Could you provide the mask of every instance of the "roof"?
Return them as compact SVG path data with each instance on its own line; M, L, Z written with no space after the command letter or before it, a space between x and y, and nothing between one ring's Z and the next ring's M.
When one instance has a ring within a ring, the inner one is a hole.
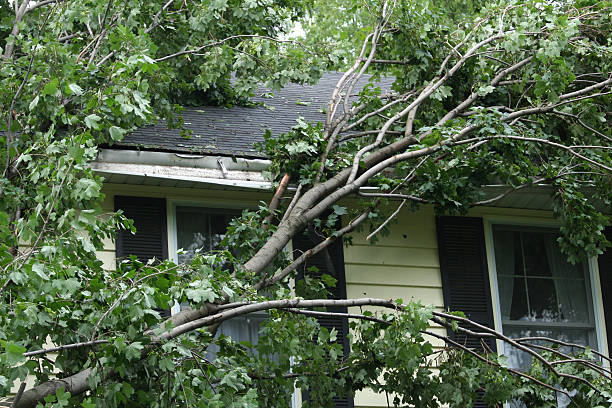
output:
M276 91L263 87L258 88L252 100L257 106L235 106L230 108L214 106L196 107L187 107L182 113L185 128L193 132L189 137L182 137L180 129L168 129L165 122L139 129L128 135L120 142L113 144L113 148L160 151L183 153L255 157L264 156L253 146L257 142L262 142L265 131L269 129L274 137L287 132L296 124L296 120L300 116L311 123L322 122L325 118L325 108L329 101L333 90L343 73L325 73L316 85L289 84L280 90ZM394 78L384 78L377 85L389 90ZM369 82L370 76L364 76L355 88L355 92L360 90Z

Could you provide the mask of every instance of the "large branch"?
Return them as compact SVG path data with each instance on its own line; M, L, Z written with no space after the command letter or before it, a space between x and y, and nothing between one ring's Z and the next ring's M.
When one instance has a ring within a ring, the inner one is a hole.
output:
M91 389L87 380L94 369L88 368L71 376L61 379L55 379L41 384L31 389L24 392L21 398L16 405L16 408L33 408L48 395L55 395L61 388L73 395L79 395Z
M20 6L16 10L14 23L11 31L10 36L7 42L5 50L4 49L3 59L7 60L12 58L14 50L14 46L16 38L20 31L20 24L27 11L30 0L23 0ZM18 0L14 0L16 5L18 4ZM11 42L10 37L14 38Z
M317 300L289 299L250 303L240 302L233 304L229 304L218 307L214 313L206 317L188 322L175 327L158 336L152 336L153 344L160 345L164 342L191 331L207 326L217 325L222 322L229 319L254 312L274 309L283 310L294 313L316 315L330 312L310 312L300 310L309 308L324 307L346 307L377 306L400 311L404 308L390 299L362 298L360 299L334 300L322 299ZM582 382L597 392L601 391L590 382L577 376L561 372L554 367L567 361L556 363L547 360L537 353L531 350L530 345L523 344L527 339L512 339L494 330L465 318L441 312L433 311L432 321L446 327L451 328L449 320L453 320L476 327L477 332L461 327L455 329L471 336L486 338L497 338L520 350L524 351L541 361L554 375ZM29 408L33 407L46 396L54 394L61 388L73 395L79 395L89 390L88 378L93 369L86 369L76 374L62 379L52 380L25 392L17 404L19 408ZM497 365L497 363L478 354L445 336L427 333L441 339L454 346L472 354L487 364ZM357 319L364 319L384 323L378 319L359 314L343 313L335 314ZM507 369L513 374L531 378L526 374L514 369ZM576 363L590 366L591 362L580 359L574 359ZM536 380L539 385L549 388L553 386ZM113 374L109 371L107 378ZM386 326L390 322L384 322Z
M402 307L390 299L363 298L361 299L333 300L325 299L314 300L294 299L288 299L246 304L241 302L232 308L218 308L218 312L203 318L193 320L177 326L165 332L158 336L152 335L153 345L159 345L178 336L202 327L216 325L226 320L249 313L274 309L298 309L322 307L378 306L395 310ZM92 373L92 369L88 368L66 378L51 380L26 391L18 403L16 408L33 408L48 395L54 395L61 387L75 397L91 389L87 379ZM107 378L113 374L109 372Z
M325 307L343 307L366 306L377 306L394 309L401 307L391 299L361 298L359 299L347 299L343 300L323 299L312 300L296 299L292 299L274 300L250 304L223 311L200 319L195 320L173 328L157 337L153 337L153 341L160 343L174 338L182 334L207 326L220 323L226 320L246 314L273 309L285 309Z
M309 258L326 248L333 243L342 238L342 236L352 231L365 220L366 220L370 211L366 211L353 220L348 224L312 248L304 252L289 265L281 271L270 278L261 281L254 286L255 290L260 290L279 282L285 278L299 266Z
M291 215L279 225L278 229L262 247L243 267L255 273L261 272L280 252L294 235L301 230L311 221L322 214L329 206L350 194L354 193L370 179L392 165L404 161L420 157L428 156L438 151L444 146L459 145L464 137L479 128L475 125L469 124L454 135L436 145L402 153L398 153L418 142L412 137L403 138L391 144L379 148L361 160L366 170L357 177L351 181L350 176L356 174L355 167L346 168L324 182L316 185L306 192L296 203ZM591 86L560 96L557 103L527 108L510 113L501 119L502 122L512 122L527 116L550 112L561 105L601 96L602 93L588 94L592 91L608 87L612 81L612 77ZM606 169L610 167L593 161L570 149L573 154ZM419 141L430 134L431 130L419 136ZM381 129L380 134L384 135L390 125L389 121L387 128ZM534 139L533 143L547 143L541 139ZM398 120L402 115L398 114L393 120ZM483 138L478 138L474 142L481 142Z
M426 100L431 95L438 89L460 69L465 63L469 59L481 48L490 43L506 36L505 33L491 36L475 44L443 75L434 79L430 85L426 86L416 99L401 111L385 122L375 141L371 144L364 147L354 156L351 172L348 179L348 183L352 182L357 175L359 164L363 155L380 145L387 131L396 121L404 117Z

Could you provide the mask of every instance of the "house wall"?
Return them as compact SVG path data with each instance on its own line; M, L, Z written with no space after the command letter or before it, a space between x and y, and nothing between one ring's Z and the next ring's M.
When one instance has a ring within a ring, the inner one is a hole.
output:
M346 271L347 292L348 298L367 297L389 298L420 301L424 304L432 304L438 309L443 309L443 297L437 245L435 215L432 207L424 207L416 213L409 210L402 211L391 225L389 236L379 237L376 246L365 240L365 232L354 234L353 245L345 248L344 252ZM106 196L103 206L105 210L112 211L114 207L114 195L164 197L170 200L189 201L220 207L226 206L237 207L248 205L255 206L261 200L269 199L269 193L257 194L246 192L211 190L167 188L160 187L106 184L103 190ZM468 215L482 217L505 218L530 223L549 223L553 220L550 212L529 210L489 208L477 208ZM387 407L387 397L367 390L356 393L354 406L364 408ZM109 269L114 268L115 260L114 243L109 240L99 255ZM444 334L444 328L432 326L431 330ZM439 340L432 339L432 343L437 347L443 347ZM175 249L169 247L170 254Z

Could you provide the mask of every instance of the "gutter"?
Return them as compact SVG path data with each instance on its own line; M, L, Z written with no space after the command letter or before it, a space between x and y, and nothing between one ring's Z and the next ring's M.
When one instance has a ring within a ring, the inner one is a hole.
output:
M157 185L168 185L168 182L183 182L182 187L239 189L254 191L270 191L274 185L263 175L270 166L272 161L265 159L252 159L214 155L185 154L179 153L113 149L101 148L95 161L90 166L95 172L104 177L111 183L119 183ZM536 209L551 209L552 201L552 186L544 184L539 184L518 190L490 205L497 207ZM504 193L509 186L497 184L482 186L488 199ZM359 191L373 193L378 192L378 188L365 186ZM288 191L294 191L296 186L289 186Z
M222 163L228 171L234 170L260 172L267 169L271 164L270 160L264 159L247 159L238 157L234 158L221 156L207 155L199 155L175 153L145 151L108 149L99 149L97 162L112 163L146 164L146 165L175 166L193 168L219 169L219 163Z
M268 190L272 187L272 183L264 177L263 173L270 165L270 160L260 159L232 158L220 156L212 156L159 152L106 149L100 149L97 160L91 163L90 167L97 173L111 179L114 175L121 176L127 176L158 181L167 180L184 181L207 185L215 185L260 190Z

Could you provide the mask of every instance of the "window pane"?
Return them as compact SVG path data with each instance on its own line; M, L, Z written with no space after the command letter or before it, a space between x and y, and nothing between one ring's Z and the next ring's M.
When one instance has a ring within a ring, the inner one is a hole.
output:
M523 256L523 262L524 273L526 276L541 277L550 277L551 273L549 261L547 255L546 246L552 237L551 234L545 233L522 232L520 235L521 239L521 249Z
M589 323L593 321L589 307L588 287L585 280L585 266L580 264L572 265L566 261L566 256L561 253L556 240L557 234L544 230L540 231L532 229L521 231L518 227L495 226L493 235L502 320L517 320L571 322Z
M216 333L215 338L218 338L221 333L232 338L233 341L238 342L247 342L254 346L258 343L260 327L267 320L268 316L266 313L257 312L244 316L235 317L222 323ZM214 360L219 352L219 347L215 344L211 344L207 350L207 359ZM256 350L250 347L248 353L256 353Z
M525 281L524 277L504 277L499 280L500 290L500 295L507 292L507 298L502 301L502 318L505 320L521 320L526 319L529 315L529 311L527 299L527 295Z
M590 298L587 294L587 287L584 280L558 280L554 282L557 286L557 290L559 302L560 320L564 322L592 322L591 313L589 307Z
M526 318L533 321L540 320L546 322L559 320L559 313L555 285L552 279L547 279L529 278L527 281L527 288L529 295L529 303L530 315Z
M523 256L523 265L525 276L551 277L551 273L546 250L546 244L550 237L550 234L545 233L521 232L521 249Z
M533 337L545 337L552 338L566 342L583 345L589 345L589 333L595 332L593 330L563 329L548 329L544 327L540 328L526 328L510 327L506 326L504 329L504 334L512 338ZM505 347L504 353L508 358L508 364L512 367L524 369L528 368L531 363L531 355L511 347ZM559 350L564 353L568 353L581 351L577 349L563 346ZM551 346L550 342L534 341L531 343L546 346Z
M228 225L230 221L235 215L225 214L221 214L211 213L210 221L211 223L211 235L210 237L212 249L219 249L221 242L225 236L226 230Z
M183 263L189 261L194 255L197 250L210 250L209 229L209 219L208 215L202 207L180 207L176 206L176 213L177 241L177 247L183 249L185 253L177 255L179 263Z
M498 284L501 312L503 320L518 320L529 314L527 303L527 297L522 270L522 260L520 248L520 236L519 232L499 230L496 228L493 233L496 268L498 275Z

